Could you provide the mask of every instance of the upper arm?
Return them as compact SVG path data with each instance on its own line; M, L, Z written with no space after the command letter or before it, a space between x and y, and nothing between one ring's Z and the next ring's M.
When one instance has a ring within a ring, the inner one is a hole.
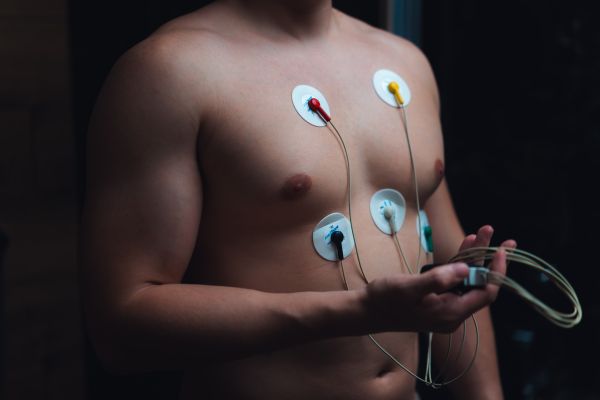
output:
M433 194L428 198L424 208L427 214L432 229L436 262L447 262L447 260L456 254L464 238L464 233L454 208L447 180L444 178L439 185ZM409 42L405 41L413 57L409 57L413 62L412 69L419 72L417 73L423 87L427 88L427 95L430 96L436 111L436 118L439 118L440 112L440 107L439 94L434 74L427 58L416 46ZM443 141L442 130L440 129L438 139L443 150Z
M149 283L165 283L180 282L194 249L200 219L202 196L202 186L196 159L196 145L199 122L199 106L184 79L186 75L185 67L177 64L165 48L154 44L146 44L133 49L117 63L104 86L94 111L88 136L86 194L83 213L82 249L84 297L87 306L98 314L111 313L109 309Z
M424 208L427 214L432 231L434 246L434 254L435 262L446 262L457 253L464 237L464 233L454 208L446 180L444 179L436 190L428 200Z

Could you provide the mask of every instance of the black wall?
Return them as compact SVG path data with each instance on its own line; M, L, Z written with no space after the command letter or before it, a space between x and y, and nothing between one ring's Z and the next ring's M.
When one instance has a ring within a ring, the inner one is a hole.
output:
M594 2L526 1L483 2L459 0L451 2L424 2L424 50L428 55L438 78L442 99L442 115L447 154L447 175L457 210L467 232L473 232L481 225L488 223L496 227L496 239L515 238L521 248L543 257L562 271L577 290L584 310L583 323L572 330L563 330L550 324L510 293L504 291L493 308L501 372L508 399L599 399L600 391L595 387L599 372L600 307L597 299L598 277L596 251L600 218L600 198L596 189L600 164L600 76L600 39L599 14ZM511 265L510 274L532 291L556 306L563 306L560 293L534 273L526 273L523 266Z

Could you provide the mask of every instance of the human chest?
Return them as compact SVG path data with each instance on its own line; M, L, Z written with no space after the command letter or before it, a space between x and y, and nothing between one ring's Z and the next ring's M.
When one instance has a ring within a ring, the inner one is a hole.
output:
M282 72L280 68L264 68L260 75L250 67L245 79L238 80L234 90L223 96L221 103L225 109L207 128L211 139L205 147L200 149L200 159L208 178L224 191L239 192L247 202L270 205L291 200L308 206L332 203L339 204L345 195L346 175L343 147L347 149L353 183L357 189L371 191L382 188L393 188L404 193L409 201L414 198L413 165L409 156L409 143L413 153L421 198L426 199L435 189L443 177L443 144L437 109L426 89L419 87L418 79L405 78L412 87L412 100L402 113L400 109L387 104L377 97L372 82L372 75L378 69L369 63L352 66L342 71L330 70L322 74L313 74L303 68L294 73ZM331 128L314 126L303 119L293 105L292 94L295 87L302 84L312 86L320 91L329 104L332 121L339 131L343 144L338 139Z

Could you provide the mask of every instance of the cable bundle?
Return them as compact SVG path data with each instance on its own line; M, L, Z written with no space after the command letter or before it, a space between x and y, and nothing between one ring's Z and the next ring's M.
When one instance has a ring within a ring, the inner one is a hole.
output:
M487 277L488 283L494 284L505 287L523 299L545 318L556 325L563 328L571 328L579 323L582 318L582 309L578 298L574 289L564 276L554 267L542 259L532 254L522 250L517 249L503 248L506 253L508 261L528 266L538 271L548 278L559 290L565 294L573 306L573 310L569 313L561 312L552 308L543 302L514 280L507 276L502 275L492 271L488 272ZM450 260L450 262L475 261L485 261L491 259L496 252L501 248L498 247L478 247L467 249L459 253Z
M507 260L519 264L528 266L544 274L571 302L573 309L570 313L560 312L547 305L511 278L493 271L487 271L487 283L505 287L523 299L544 317L559 327L570 328L578 324L582 318L582 311L580 303L574 289L564 276L554 267L542 259L523 250L507 248L501 248L506 252ZM472 358L466 368L456 376L443 382L439 380L447 366L450 358L452 335L450 333L446 358L434 379L432 372L432 341L433 333L428 332L428 346L424 378L420 377L397 359L376 340L372 335L368 335L369 339L392 361L416 379L433 388L438 388L458 380L468 372L474 363L479 347L479 331L476 318L472 315L476 341ZM351 164L346 145L342 136L331 120L330 116L322 109L318 100L311 97L306 103L312 111L318 113L339 142L343 152L346 169L347 190L346 194L351 233L355 238L353 224L351 195L352 191L352 183L350 169ZM387 87L395 96L401 116L401 120L407 144L414 184L416 205L417 211L420 210L420 204L417 175L409 133L407 117L404 102L399 92L398 84L394 81ZM447 262L455 262L482 263L492 259L495 253L499 251L501 247L475 247L461 251ZM422 233L421 214L417 212L419 231L418 252L415 268L411 268L405 256L401 245L393 228L392 237L399 250L403 262L410 273L417 272L421 257L421 239ZM355 240L355 247L359 270L364 281L368 284L369 280L364 272L358 249L358 244ZM454 363L457 362L464 349L466 333L466 320L463 324L462 340ZM340 257L339 263L342 280L345 289L350 291L344 270L343 261Z

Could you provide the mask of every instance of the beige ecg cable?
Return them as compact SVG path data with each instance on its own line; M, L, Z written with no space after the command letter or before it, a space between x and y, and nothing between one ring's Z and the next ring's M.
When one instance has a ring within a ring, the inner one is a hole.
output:
M509 261L531 267L543 274L567 297L573 306L573 310L569 313L558 311L547 305L511 278L485 268L485 282L505 287L522 298L544 317L559 327L570 328L578 324L582 318L582 310L579 300L573 287L563 275L554 267L539 257L525 251L517 249L503 248ZM426 357L425 376L420 377L399 361L369 333L368 338L391 360L416 379L433 388L438 388L453 382L465 375L473 365L479 348L479 327L473 314L472 317L476 340L473 355L464 370L454 377L441 382L437 379L443 374L449 360L453 334L449 334L447 354L436 377L432 378L432 341L433 333L428 333L428 348ZM400 110L402 125L405 135L409 154L414 185L417 214L417 222L419 229L418 252L415 268L411 268L389 218L392 236L398 249L404 264L410 273L417 271L419 266L421 255L421 243L423 232L421 217L417 175L408 127L407 117L403 100L397 82L391 82L388 86L388 90L393 94ZM350 230L355 243L358 268L366 284L370 283L362 266L357 242L353 227L351 194L352 190L350 166L350 160L347 148L342 136L327 113L322 109L317 99L312 98L308 100L309 108L320 116L339 142L343 151L346 169L347 191L346 195L348 208ZM449 260L449 263L454 262L483 263L491 259L500 248L496 247L477 247L463 250ZM456 358L456 363L464 348L466 332L466 321L464 321L461 343ZM345 274L342 258L339 264L345 290L350 290Z
M479 332L477 323L475 317L471 316L476 334L476 341L474 353L467 366L460 374L444 382L437 382L432 379L432 333L428 332L428 346L425 369L425 377L420 377L401 362L379 343L372 334L367 335L377 348L383 352L388 358L416 379L431 387L437 388L455 381L465 375L474 363L479 345ZM354 238L357 258L357 265L364 281L368 284L369 281L363 269L357 242L353 227L351 195L351 183L350 160L346 145L341 134L327 113L321 108L318 99L312 98L307 101L310 109L319 114L328 128L330 128L342 147L346 167L347 183L347 191L346 195L348 207L349 223L351 233ZM410 268L401 246L393 229L392 232L401 254L403 261L411 273L417 270L419 261L421 256L421 242L422 228L419 234L417 264L414 269ZM413 156L407 129L406 115L403 111L403 125L405 132L409 149L413 179L415 183L415 188L418 188L416 170ZM339 263L344 286L345 290L350 290L346 278L342 259ZM464 345L466 333L466 322L463 322L463 333L460 347L461 351ZM420 208L419 201L418 190L415 195L418 210ZM450 334L447 352L449 356L452 337ZM421 225L420 213L417 212L419 228ZM446 357L444 364L440 371L442 372L449 357ZM461 354L457 354L457 359Z

